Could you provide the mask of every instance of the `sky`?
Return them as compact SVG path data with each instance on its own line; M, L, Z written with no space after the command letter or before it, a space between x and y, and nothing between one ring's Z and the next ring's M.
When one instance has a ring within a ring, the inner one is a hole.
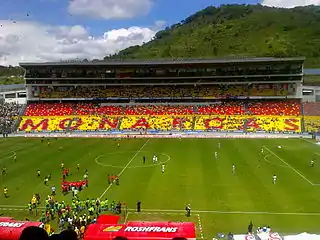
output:
M261 0L226 0L0 0L0 65L16 65L20 62L41 62L77 59L100 59L107 55L112 54L132 45L140 45L152 39L157 31L161 30L184 19L199 10L211 5L218 6L222 4L256 4L260 3L264 5L289 8L297 6L320 5L320 0Z

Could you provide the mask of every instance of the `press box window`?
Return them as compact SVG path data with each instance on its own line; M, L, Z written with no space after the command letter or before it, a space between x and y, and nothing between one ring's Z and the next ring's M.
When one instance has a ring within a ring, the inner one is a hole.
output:
M314 95L314 90L310 90L304 89L303 91L303 95L306 96Z

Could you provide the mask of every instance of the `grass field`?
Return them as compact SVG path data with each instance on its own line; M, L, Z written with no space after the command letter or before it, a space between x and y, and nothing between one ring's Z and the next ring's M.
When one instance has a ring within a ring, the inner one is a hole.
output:
M229 139L129 139L120 140L120 148L116 147L118 141L107 139L64 139L52 140L49 147L46 141L42 144L40 139L12 138L0 140L0 167L6 167L9 174L1 177L1 188L8 186L10 198L5 199L3 195L0 196L1 214L20 218L28 217L28 212L20 209L27 205L34 193L39 193L44 199L49 193L53 184L59 189L56 199L70 201L72 196L63 196L60 192L60 164L62 160L71 172L70 180L81 180L85 169L89 170L89 188L80 193L80 198L95 198L99 197L126 202L129 209L135 209L137 199L142 202L142 214L131 212L121 221L140 220L170 220L179 221L186 220L196 222L198 238L211 239L219 232L246 233L248 223L252 220L255 226L270 225L273 230L283 234L307 231L319 234L320 211L319 207L320 197L320 146L303 140L295 139L291 140ZM107 174L120 174L120 186L113 185L108 186ZM160 162L165 162L166 166L165 174L161 172L161 166L152 164L152 155L157 153ZM186 203L191 203L192 215L188 220L183 214ZM47 188L43 183L44 176L52 173L52 180ZM310 161L314 155L318 155L315 167L310 168ZM275 186L272 181L273 174L277 174L278 180ZM36 172L39 167L43 177L37 179ZM214 159L214 151L219 152L220 160ZM17 162L12 161L13 152L17 153ZM232 164L236 164L236 173L232 175ZM76 163L80 163L81 171L77 172ZM146 165L142 163L143 155L147 157ZM264 155L259 154L264 147ZM217 148L220 141L221 149Z

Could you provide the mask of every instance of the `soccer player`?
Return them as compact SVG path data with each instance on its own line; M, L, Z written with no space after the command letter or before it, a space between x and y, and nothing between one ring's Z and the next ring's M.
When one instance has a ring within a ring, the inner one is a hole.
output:
M147 157L143 156L143 164L145 164L146 160L146 158Z
M37 177L40 177L40 170L38 168L37 173Z
M118 141L117 145L118 149L120 147L120 143Z
M49 147L51 143L50 142L49 140L47 144Z
M165 164L162 164L162 170L161 170L163 174L165 171Z
M119 176L116 176L116 180L115 178L116 182L117 187L119 184Z
M214 153L215 159L219 159L219 155L218 152L216 152Z
M81 170L80 169L80 164L78 162L77 167L77 171Z
M33 213L32 212L32 205L30 201L28 204L29 214Z
M46 176L44 180L44 183L46 186L49 180L47 176Z
M261 148L261 155L264 155L264 150L265 149Z
M153 159L153 163L157 163L158 159L156 155L154 153Z
M64 168L64 162L61 162L61 166L60 164L62 171Z
M6 167L3 167L2 170L2 175L6 175L7 174L7 170Z
M13 159L15 163L17 159L17 158L16 154L17 153L13 152Z
M314 160L312 159L310 163L310 166L313 167L314 167Z
M6 187L5 186L3 190L5 198L8 198L8 188Z
M52 191L52 192L53 197L56 193L56 187L54 186L53 185L51 189Z
M273 184L276 184L277 178L277 177L274 173L273 178Z
M186 212L186 217L190 217L191 215L191 209L190 204L187 204L185 208Z
M220 142L218 142L218 143L218 147L220 150L221 146Z
M137 205L136 203L137 207L137 212L141 212L141 201L137 201Z
M234 164L232 166L232 173L235 174L235 172L236 168Z

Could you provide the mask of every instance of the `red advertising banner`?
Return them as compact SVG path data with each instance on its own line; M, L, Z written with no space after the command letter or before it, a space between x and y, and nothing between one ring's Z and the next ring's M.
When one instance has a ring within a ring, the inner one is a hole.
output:
M191 222L180 222L182 223L174 222L129 222L126 224L91 224L86 231L84 238L84 240L111 240L118 236L124 237L130 240L170 240L176 237L185 238L189 240L196 240L195 224Z
M31 226L35 226L39 227L43 224L41 222L21 221L17 221L10 219L12 218L5 217L4 218L0 218L0 239L3 240L18 240L23 230L27 227Z

